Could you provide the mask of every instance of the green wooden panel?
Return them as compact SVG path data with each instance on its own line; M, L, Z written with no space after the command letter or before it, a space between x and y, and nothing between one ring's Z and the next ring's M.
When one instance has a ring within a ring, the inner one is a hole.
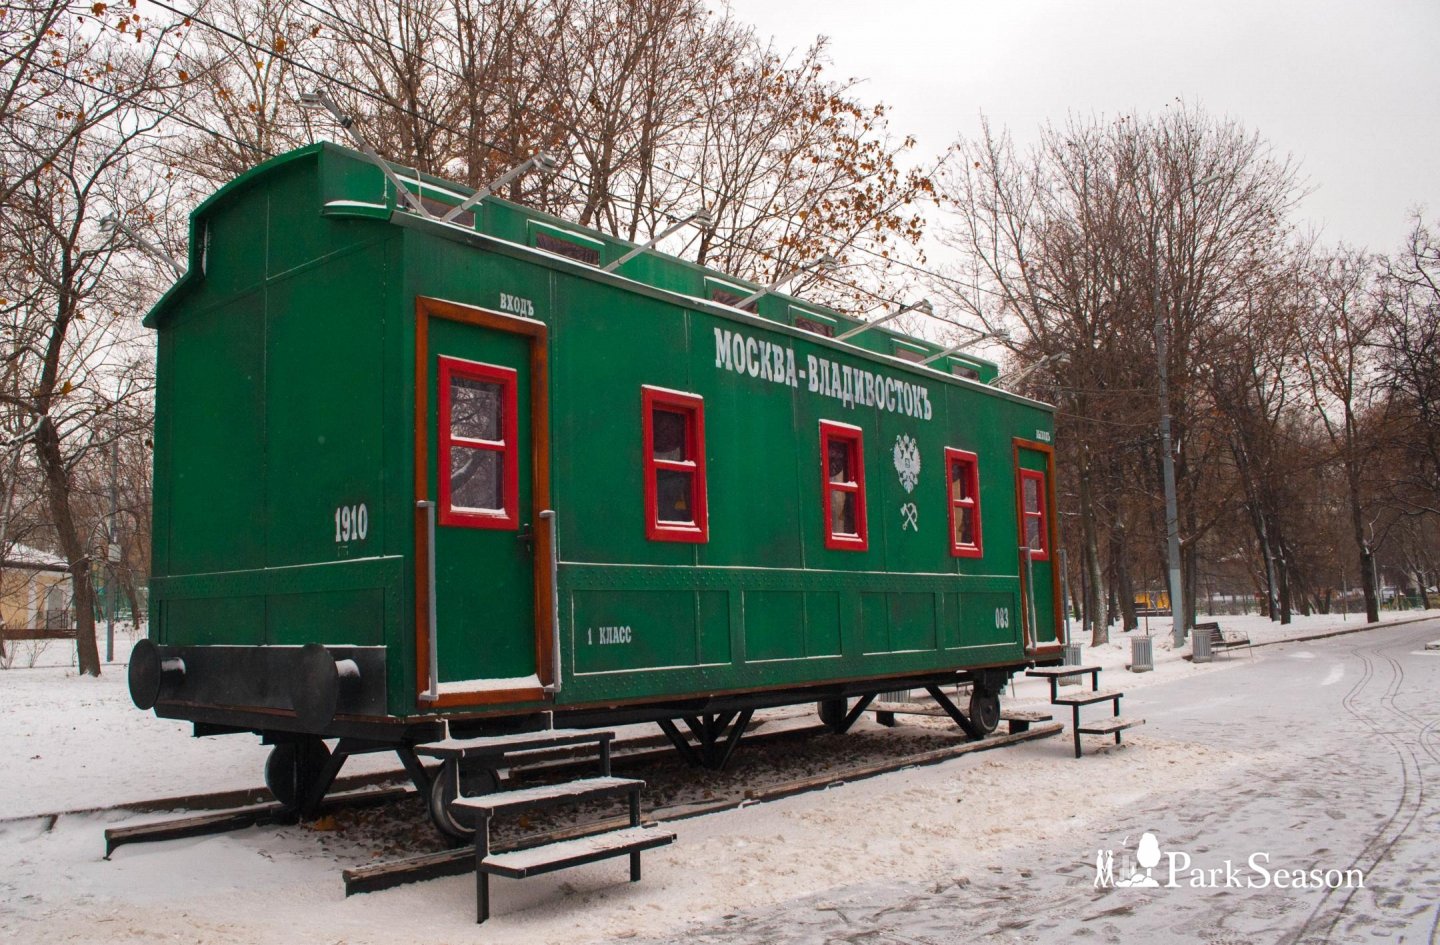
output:
M319 182L313 167L307 164L292 164L275 174L266 184L268 223L268 238L266 242L266 274L273 278L324 255L334 247L334 224L322 218L317 219L317 206L319 202ZM344 284L335 279L336 288Z
M745 591L744 596L746 661L801 658L807 655L805 643L805 595L799 592L773 591Z
M835 592L813 592L805 594L806 638L806 656L839 656L842 652L842 625L840 611L840 595Z
M157 481L166 490L158 494L159 504L167 504L169 573L190 573L264 567L266 512L265 439L264 296L253 292L224 305L180 319L170 330L174 353L168 385L172 392L164 422L170 443L169 467Z
M935 650L937 638L936 594L892 593L888 595L889 619L889 649L894 651Z
M703 663L728 663L732 660L730 593L723 591L703 591L696 594L698 607L699 661Z
M975 593L965 595L962 605L962 628L961 643L966 646L979 646L997 644L1019 645L1021 638L1020 614L1017 606L1018 594Z
M692 592L670 591L630 591L596 592L579 591L573 595L575 655L575 672L583 674L628 669L693 665L698 663L695 596Z
M377 587L364 590L275 595L267 599L265 643L272 645L302 645L320 640L332 643L345 643L358 646L372 646L383 644L384 620L383 591Z
M204 222L206 248L203 276L207 289L222 298L257 287L264 280L267 246L271 235L268 224L267 193L259 189L246 192L244 198L217 208Z
M161 602L167 634L166 642L175 645L261 645L265 643L265 600L262 596L213 599L180 599Z
M814 447L795 435L792 392L788 387L767 382L733 383L734 377L715 371L713 329L707 337L698 326L714 320L695 315L696 329L692 366L695 379L692 389L705 398L711 540L697 550L701 564L736 566L798 567L803 565L802 529L816 521L812 510L799 501L798 479L812 469L818 479L819 468L810 461Z
M860 621L863 652L869 654L884 653L891 650L889 630L889 615L888 596L884 592L860 593Z
M623 299L617 291L582 293L578 280L559 279L554 286L559 317L554 339L555 439L554 463L557 507L566 512L561 521L561 550L566 560L688 565L696 562L696 545L684 542L648 541L646 535L643 496L641 402L643 385L693 392L686 359L687 321L683 314L650 299Z
M946 648L953 648L962 645L962 624L964 615L968 608L963 607L961 594L952 592L943 594L942 599L941 645ZM970 605L975 606L972 594Z
M384 437L381 425L386 365L375 274L383 269L383 249L373 246L271 284L267 308L266 415L268 419L266 481L268 508L267 560L271 567L372 555L385 547ZM338 527L336 516L343 508L354 518L364 506L365 533Z
M947 542L948 515L943 458L945 447L951 445L942 389L937 385L926 385L932 405L932 418L877 411L875 445L867 451L873 463L866 473L871 495L872 547L883 548L884 569L899 572L948 570L952 567Z

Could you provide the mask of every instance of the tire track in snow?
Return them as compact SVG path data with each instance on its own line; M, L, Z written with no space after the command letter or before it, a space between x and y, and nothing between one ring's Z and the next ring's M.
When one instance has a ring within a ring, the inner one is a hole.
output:
M1416 744L1433 760L1440 763L1440 756L1428 741L1440 721L1428 723L1398 705L1396 699L1405 686L1404 665L1375 645L1350 647L1352 655L1362 661L1362 676L1341 701L1345 710L1388 744L1394 751L1401 764L1401 793L1395 810L1346 869L1362 869L1368 878L1390 856L1399 842L1408 835L1424 807L1426 782L1423 766L1415 751ZM1360 887L1326 889L1303 925L1293 935L1281 940L1287 943L1330 942L1342 921L1353 916L1351 909ZM1368 704L1361 699L1377 675L1375 657L1382 659L1389 671L1389 680L1378 700ZM1413 741L1402 741L1398 736L1411 733L1392 732L1384 723L1387 718L1405 723L1406 728L1417 727ZM1319 938L1314 937L1327 912L1330 918ZM1367 709L1377 706L1387 714L1379 717ZM1430 939L1433 944L1437 930L1432 926ZM1330 906L1337 896L1341 897L1337 906Z

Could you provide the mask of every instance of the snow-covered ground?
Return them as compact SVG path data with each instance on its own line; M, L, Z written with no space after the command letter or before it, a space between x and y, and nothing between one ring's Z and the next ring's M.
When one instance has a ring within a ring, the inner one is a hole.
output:
M1082 663L1103 667L1102 684L1104 688L1121 688L1127 692L1200 674L1224 670L1235 662L1255 657L1257 651L1240 647L1217 652L1209 664L1194 664L1189 659L1191 648L1188 642L1177 650L1172 644L1173 623L1169 617L1142 619L1140 627L1133 633L1123 633L1111 628L1109 642L1095 647L1072 626L1073 641L1082 645ZM1201 615L1197 616L1196 623L1217 622L1224 631L1237 631L1246 634L1255 646L1261 647L1279 642L1321 638L1365 629L1364 614L1295 615L1289 625L1283 625L1259 614L1228 616ZM1017 704L1048 703L1050 686L1045 680L1019 677L1014 682L1012 698ZM1148 635L1152 641L1154 671L1128 673L1132 649L1131 639ZM1404 624L1440 615L1440 609L1380 612L1381 624Z
M0 757L10 760L0 779L9 816L83 810L185 795L258 788L268 749L248 734L192 739L188 723L163 720L134 708L127 691L124 662L134 635L127 626L117 634L116 663L107 665L99 679L77 676L71 664L72 642L55 641L45 648L38 666L0 671ZM1219 671L1248 656L1245 650L1223 654L1210 664L1193 664L1184 659L1190 648L1171 649L1169 619L1151 620L1155 671L1141 674L1124 672L1130 660L1129 635L1115 633L1107 646L1082 648L1085 663L1102 666L1105 685L1131 690L1196 674ZM1360 629L1365 625L1355 615L1298 617L1286 628L1255 615L1216 618L1224 629L1245 630L1256 644ZM1048 682L1019 677L1005 703L1023 705L1048 702ZM352 757L343 771L347 776L399 769L393 754ZM1383 622L1403 621L1440 613L1436 611L1384 612Z
M1004 910L1009 886L1021 901L1033 852L1057 846L1093 858L1094 838L1158 797L1187 796L1211 784L1252 783L1258 772L1291 768L1300 762L1284 738L1234 738L1231 722L1206 722L1219 706L1232 713L1249 698L1263 714L1266 692L1252 681L1275 668L1308 667L1306 645L1268 646L1194 666L1168 647L1168 628L1153 620L1156 671L1128 674L1129 640L1085 650L1085 660L1108 667L1101 684L1138 692L1127 704L1169 704L1170 692L1228 693L1227 671L1247 680L1238 694L1196 696L1179 725L1153 723L1128 735L1120 751L1092 738L1082 762L1070 760L1069 734L739 810L677 822L678 843L645 856L645 880L628 885L622 860L494 887L495 918L478 933L473 926L473 879L458 877L345 899L338 871L357 862L336 858L323 835L305 827L271 828L124 849L103 862L103 828L135 819L135 813L115 809L50 818L25 815L111 807L124 801L257 786L265 752L251 736L189 739L188 726L159 720L130 706L122 666L109 667L100 679L76 678L66 665L0 672L0 755L9 761L0 773L0 938L21 942L383 942L387 945L465 941L580 944L639 936L669 939L734 916L765 916L803 899L809 915L824 912L859 883L884 881L912 890L986 888L991 910ZM1302 619L1283 629L1256 618L1217 618L1225 629L1244 629L1256 643L1362 628L1355 616ZM1342 653L1344 640L1390 639L1418 628L1398 627L1309 645ZM1355 670L1322 674L1319 691L1339 697ZM1045 683L1017 680L1014 701L1045 701ZM1323 723L1303 753L1324 752ZM1395 801L1376 797L1374 809L1390 815ZM1368 822L1369 811L1355 811L1351 831ZM1385 616L1405 622L1424 616L1413 612ZM364 760L383 768L394 762L375 755Z

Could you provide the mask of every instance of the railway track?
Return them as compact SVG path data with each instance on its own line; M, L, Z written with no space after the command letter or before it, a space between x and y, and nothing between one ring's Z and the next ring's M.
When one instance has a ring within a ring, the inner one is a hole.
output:
M1003 735L848 765L801 778L784 778L765 784L740 785L724 796L681 799L650 811L650 822L677 821L825 789L903 769L938 763L968 754L1051 736L1062 730L1060 723L1033 725L1029 731ZM273 801L136 825L115 827L105 830L106 858L125 845L220 834L256 826L295 824L295 814ZM474 849L467 845L342 870L346 895L377 891L413 882L474 871ZM324 804L318 816L394 804L418 797L413 787L375 787L332 795ZM492 846L495 852L509 852L612 828L619 817L532 833ZM620 744L613 760L619 766L637 766L673 759L673 749L652 738L638 738ZM572 768L589 769L594 758L563 757L559 752L511 770L515 774L561 777ZM746 735L746 744L753 747L808 738L828 730L822 724L778 728ZM190 800L203 805L208 797L198 796Z
M744 789L740 794L689 804L670 805L652 810L648 823L666 823L712 814L834 787L891 772L943 762L967 754L994 749L1058 734L1064 728L1060 722L1033 725L1028 731L1002 735L943 748L898 756L884 761L859 764L815 776ZM475 865L474 848L469 846L343 870L346 895L378 891L413 882L473 872ZM623 817L530 835L508 844L492 845L496 853L538 846L584 834L612 829L622 823Z
M274 801L266 788L184 796L22 817L16 820L48 820L52 823L59 817L127 809L142 812L185 810L208 812L105 830L106 860L120 846L224 833L256 826L291 824L298 820L293 811ZM403 769L336 780L348 789L327 796L316 817L386 804L417 796ZM524 764L511 768L514 773L556 775L589 769L594 763L593 756L565 747L534 752ZM615 761L632 765L669 757L672 750L664 735L633 737L615 743L611 750ZM759 731L768 725L787 720L783 717L753 722L745 737L748 744L761 744L778 738L810 735L825 731L823 724Z

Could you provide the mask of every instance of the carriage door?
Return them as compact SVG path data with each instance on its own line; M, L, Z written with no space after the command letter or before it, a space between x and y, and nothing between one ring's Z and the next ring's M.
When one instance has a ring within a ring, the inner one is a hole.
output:
M451 303L421 298L417 306L417 431L416 562L417 676L421 707L479 705L540 699L551 676L550 533L554 515L539 515L548 508L548 464L545 449L545 325ZM428 557L433 540L433 569ZM432 692L432 670L438 679Z
M1050 447L1018 439L1015 443L1016 503L1019 529L1018 540L1022 622L1027 653L1059 646L1057 601L1058 597L1057 538L1053 492L1053 455Z

